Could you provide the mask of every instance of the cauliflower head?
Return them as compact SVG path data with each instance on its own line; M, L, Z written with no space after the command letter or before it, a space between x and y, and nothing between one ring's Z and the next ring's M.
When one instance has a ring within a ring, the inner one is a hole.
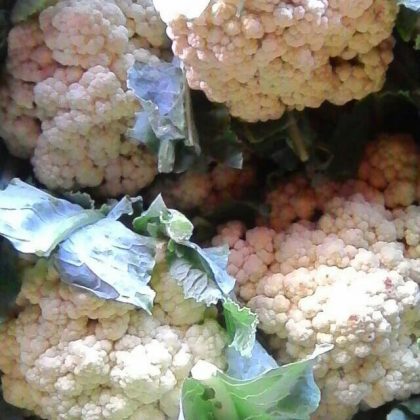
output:
M9 47L6 66L8 72L5 85L1 87L0 102L1 134L10 152L18 157L31 159L36 177L49 189L66 190L88 187L95 188L95 192L108 197L126 194L133 195L152 182L157 173L156 160L145 148L133 143L126 135L127 128L131 126L140 106L132 91L127 89L127 71L135 61L152 62L166 49L165 26L154 9L151 0L59 0L30 21L16 25L9 33Z
M234 0L212 0L206 9L198 18L190 20L181 15L168 22L168 34L173 42L173 52L184 62L190 88L203 90L211 101L225 103L233 116L252 122L279 118L287 108L301 110L306 107L319 107L325 100L339 106L353 99L360 99L372 92L379 91L384 82L386 69L393 58L393 40L391 35L398 10L396 1L370 0L347 1L317 0L299 0L286 2L279 0L248 1Z
M6 350L0 355L0 368L3 373L2 386L4 397L9 403L28 410L45 419L81 420L126 419L176 419L179 411L179 399L182 383L196 362L203 359L224 370L225 366L224 351L228 341L226 333L214 319L205 317L205 306L183 298L182 290L163 268L153 281L157 294L152 316L128 304L102 300L87 292L62 283L58 274L49 262L41 259L35 266L26 269L23 278L22 288L17 300L20 310L17 318L8 321L0 326L0 336Z
M394 399L403 399L420 392L420 353L414 337L420 335L420 269L418 255L420 206L415 206L393 213L385 208L383 204L367 201L361 194L349 197L334 197L324 205L324 213L317 222L302 221L277 232L267 227L258 227L247 231L239 222L232 222L219 229L219 235L212 240L214 244L227 243L231 249L228 270L237 280L237 293L244 302L258 314L261 330L269 336L270 344L281 362L300 360L310 354L317 344L327 343L335 345L333 350L320 358L315 367L315 376L322 393L321 404L314 417L324 420L348 420L361 407L377 407Z

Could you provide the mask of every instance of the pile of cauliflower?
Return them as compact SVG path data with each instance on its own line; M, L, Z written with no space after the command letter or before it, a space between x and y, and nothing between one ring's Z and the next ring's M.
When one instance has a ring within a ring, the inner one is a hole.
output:
M384 136L367 147L366 155L358 175L367 181L357 180L341 185L305 188L304 179L300 178L282 186L281 203L271 215L271 220L279 220L274 229L266 225L247 230L243 224L233 221L219 228L219 233L213 240L213 245L228 244L230 251L228 271L236 280L236 291L241 300L257 313L260 322L259 327L268 337L269 347L282 363L299 360L311 354L317 344L327 343L335 345L333 350L320 358L315 367L315 377L323 399L313 419L328 420L347 420L360 409L380 406L394 399L406 399L411 395L420 393L420 350L416 341L420 334L420 215L419 196L414 193L418 187L420 162L419 154L393 154L396 150L411 149L411 143L403 136ZM302 192L301 202L292 200L292 217L282 217L282 211L287 212L287 197L294 197L297 191ZM318 219L314 219L315 210L323 212Z
M164 53L168 45L164 26L153 6L152 0L59 0L56 4L45 9L34 19L14 26L9 34L5 81L0 88L0 134L12 154L18 157L31 159L36 177L50 189L77 189L85 187L96 187L101 194L108 197L123 194L134 194L152 182L157 172L155 159L148 151L131 142L125 134L134 121L135 115L140 106L132 91L126 88L127 70L136 61L151 62Z
M199 210L204 214L210 213L227 202L243 199L250 191L256 187L257 181L255 162L246 162L242 169L230 168L223 164L217 164L206 171L199 172L189 171L174 179L168 178L157 178L156 182L147 190L147 197L151 201L159 194L161 194L167 206L176 208L182 211L188 211Z
M295 0L291 1L275 0L211 0L203 13L195 19L188 19L183 15L167 16L168 34L173 41L172 50L185 64L190 88L203 90L211 101L225 103L233 115L247 121L262 121L279 118L286 110L294 109L301 110L306 107L319 107L325 100L339 106L353 99L360 99L372 92L380 90L384 83L386 70L393 58L393 43L392 32L398 11L397 1L391 0Z
M127 304L98 299L94 295L63 283L51 263L40 259L35 266L25 267L21 291L17 299L19 315L0 326L0 338L3 350L0 355L0 368L2 372L2 391L7 402L30 411L43 418L69 420L88 419L141 420L177 419L179 412L179 401L182 383L198 361L207 361L222 369L226 368L225 353L228 339L224 329L213 319L209 317L209 309L193 300L185 300L181 289L161 265L151 282L157 296L152 316Z

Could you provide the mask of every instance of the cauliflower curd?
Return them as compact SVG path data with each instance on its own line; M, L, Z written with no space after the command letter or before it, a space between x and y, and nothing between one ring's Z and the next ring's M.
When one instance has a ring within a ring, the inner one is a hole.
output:
M238 295L259 317L259 328L269 336L270 345L282 363L299 360L310 354L318 343L334 344L333 350L320 358L315 367L315 377L323 398L314 418L322 420L349 420L360 408L377 407L394 399L403 399L420 392L420 353L416 340L420 333L420 245L420 207L415 205L392 212L386 209L383 204L367 201L360 193L349 197L335 196L323 204L323 215L316 222L302 221L276 231L264 226L248 230L239 222L231 222L219 229L219 235L212 240L215 245L228 244L230 249L228 272L236 278Z
M108 197L135 193L152 182L157 172L156 161L148 151L130 142L125 133L131 125L140 106L134 95L126 86L127 70L136 61L151 62L168 46L164 25L149 0L59 0L56 4L43 10L37 18L14 26L9 33L6 83L0 88L0 118L2 123L0 133L11 153L22 158L31 158L36 177L50 189L67 190L86 187L97 187L101 194Z
M212 0L200 17L189 20L181 15L168 22L168 34L173 41L172 50L185 64L190 88L203 90L211 101L226 103L233 116L252 122L279 118L287 108L301 110L306 107L319 107L325 100L339 106L353 99L360 99L372 92L380 90L384 82L386 69L393 58L393 40L391 36L398 10L397 2L390 0L295 0L291 1L271 0Z
M224 353L228 338L225 332L214 319L205 318L205 306L184 298L182 289L171 279L165 270L159 270L159 276L153 280L157 295L152 317L130 305L98 299L93 295L62 283L54 268L43 259L25 271L22 289L16 301L21 309L17 318L8 321L0 326L0 336L4 350L0 356L0 368L3 372L2 385L5 400L14 405L31 411L44 419L81 420L123 419L138 420L176 419L179 411L179 399L183 380L188 376L193 366L200 360L208 361L221 369L225 368Z

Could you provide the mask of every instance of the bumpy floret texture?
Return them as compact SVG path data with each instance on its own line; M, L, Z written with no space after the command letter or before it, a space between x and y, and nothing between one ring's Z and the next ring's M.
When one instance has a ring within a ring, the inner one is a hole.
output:
M157 316L151 316L127 304L101 300L90 294L63 283L52 266L42 260L34 267L26 270L21 291L16 301L22 309L16 319L10 320L0 327L0 334L4 349L0 357L0 368L3 372L2 387L5 399L12 404L32 411L42 418L67 420L72 419L177 419L181 384L197 361L206 360L221 368L225 368L224 349L227 343L226 333L214 319L204 319L204 312L195 301L182 301L183 309L196 315L189 319L180 317L173 305L171 291L176 302L182 292L167 274L160 280L166 283L157 288L158 301L154 310Z
M361 406L376 407L394 399L403 399L420 392L420 356L415 337L419 335L420 307L418 244L420 207L414 206L393 213L386 209L383 204L366 201L361 194L349 197L334 197L324 205L324 213L316 223L303 221L278 232L266 227L258 227L247 231L239 222L232 222L220 228L218 236L213 239L214 244L227 243L231 249L228 270L237 279L237 292L241 299L258 314L262 331L268 334L271 346L282 362L298 360L310 354L317 344L330 343L334 345L333 350L320 358L315 368L315 376L322 393L321 404L314 418L325 420L348 420Z
M134 194L152 182L157 172L155 160L145 148L137 146L125 136L126 130L132 123L140 105L126 85L127 70L137 60L144 62L156 61L159 51L151 47L164 47L164 26L149 0L136 1L126 0L59 0L56 4L45 9L36 19L15 26L9 34L9 48L6 63L9 74L0 94L1 134L10 152L18 157L31 158L36 177L50 189L76 189L86 187L95 188L97 193L110 197L125 194ZM129 19L137 19L134 32L127 29Z
M386 206L390 208L402 207L406 207L413 203L420 198L417 193L420 173L420 153L417 149L414 139L409 134L382 134L373 142L368 145L358 172L358 177L368 183L373 187L383 192Z
M266 193L265 202L270 208L268 217L259 217L257 221L258 225L266 225L278 231L286 228L294 222L312 220L325 210L325 205L333 196L349 197L355 194L362 194L368 201L384 205L390 209L400 209L420 201L419 191L420 179L420 154L413 138L407 134L380 134L373 141L368 143L358 169L357 177L342 183L331 181L321 177L310 177L300 174L278 184Z
M129 32L129 36L139 36L147 40L147 41L152 47L159 48L168 46L168 39L166 35L166 27L153 5L153 0L114 0L124 14L127 20L126 26Z
M37 119L33 92L33 84L16 79L11 76L6 76L4 82L0 87L0 135L4 141L10 153L19 158L27 159L31 157L36 146L38 138L41 132L39 119Z
M162 194L166 204L173 207L184 211L199 210L203 213L208 213L227 202L243 198L252 191L256 184L256 173L255 168L250 161L240 170L228 167L222 164L218 164L204 172L197 172L189 171L174 179L168 178L159 178L148 192L147 196L151 199L155 198L157 194Z
M173 51L185 64L190 88L203 90L211 101L226 103L233 115L248 121L266 120L279 118L286 109L302 109L306 107L318 107L325 101L340 105L354 99L360 99L382 87L388 65L392 60L393 41L391 35L398 9L395 1L361 0L356 2L319 0L296 0L292 1L270 0L251 0L243 2L239 0L212 0L201 16L190 21L181 15L168 23L168 34L173 41Z

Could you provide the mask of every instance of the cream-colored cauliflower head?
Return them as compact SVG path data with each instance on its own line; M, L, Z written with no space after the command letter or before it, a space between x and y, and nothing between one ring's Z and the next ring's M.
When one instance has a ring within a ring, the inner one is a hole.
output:
M32 83L24 82L11 76L7 76L0 87L0 135L10 153L15 156L21 158L26 159L31 157L36 146L38 138L40 134L40 123L36 115L36 107L34 102L33 87Z
M320 358L315 367L315 375L322 394L321 404L314 418L325 420L348 420L361 406L376 407L394 399L403 399L420 392L420 354L414 338L419 335L420 307L419 266L415 251L419 237L416 221L420 215L419 207L412 207L401 213L392 213L379 203L368 202L360 194L349 198L335 197L324 205L324 213L318 221L295 223L279 233L263 226L246 231L237 223L221 228L213 244L227 243L231 249L228 270L236 278L238 295L259 317L259 326L269 337L271 348L277 352L279 360L283 362L299 360L311 353L317 344L330 343L334 345L333 350Z
M128 46L128 31L126 27L126 19L123 13L113 0L59 0L56 5L49 7L42 11L39 17L40 27L43 32L46 45L52 52L54 59L61 64L67 66L80 66L87 69L96 65L109 66L118 55L125 52Z
M420 153L413 138L407 134L380 134L376 140L368 144L358 172L359 179L363 180L376 189L383 192L386 206L389 208L406 207L414 203L418 198L416 189L420 178Z
M31 411L43 418L67 420L92 419L134 420L139 419L176 419L179 411L179 399L182 382L189 374L192 367L200 360L205 360L223 369L225 365L224 351L227 344L227 334L214 319L204 318L204 308L194 301L180 301L181 291L174 281L166 274L155 280L157 296L154 312L159 316L152 316L127 304L102 300L87 292L62 283L58 274L48 262L40 260L36 266L25 271L22 288L17 301L21 310L16 318L8 321L0 326L0 338L6 346L0 356L0 368L3 373L2 386L4 397L9 403ZM185 312L183 316L171 300L170 292ZM176 325L170 323L173 318Z
M183 211L195 210L199 210L203 213L207 213L211 212L220 206L230 201L243 198L256 183L256 171L252 163L248 163L241 170L228 167L223 164L217 164L213 167L209 168L206 172L199 172L189 171L176 178L160 178L150 189L147 194L150 199L154 199L158 194L162 194L166 204Z
M142 62L154 62L161 51L152 48L152 41L147 37L156 38L153 45L158 46L157 33L163 34L164 27L148 1L143 2L104 0L59 0L54 5L43 10L37 18L17 25L10 31L8 55L6 59L6 82L0 89L0 133L11 153L21 158L31 159L36 177L48 188L63 190L87 187L96 189L95 193L110 197L125 194L133 195L152 182L157 172L155 159L145 148L132 143L125 135L127 128L132 126L135 116L140 106L132 91L127 88L127 72L136 60ZM126 14L139 20L135 36L129 39ZM145 15L144 22L139 14L144 8Z
M83 187L100 187L101 191L109 196L116 196L124 193L134 194L153 180L157 170L155 160L146 150L129 143L124 134L139 105L132 91L123 89L122 84L113 72L103 66L95 66L84 72L77 67L57 70L53 77L36 84L34 91L35 100L39 113L43 114L42 134L39 138L32 161L37 178L50 189L67 189Z
M127 20L126 25L128 29L130 38L136 36L147 41L150 46L157 48L161 48L168 47L168 39L166 35L166 26L157 12L153 4L153 0L114 0L124 14Z
M22 23L15 26L10 31L8 37L8 58L6 63L8 72L16 78L26 82L39 82L52 75L57 68L57 64L53 58L51 50L45 45L43 34L39 26L38 22L35 20Z
M190 20L180 15L168 22L168 34L173 42L173 52L185 63L188 81L191 88L203 90L211 101L226 103L233 115L250 122L279 118L287 108L301 110L306 107L318 107L325 101L340 105L354 99L360 99L382 87L388 65L392 60L393 41L391 35L398 9L396 2L379 0L363 0L355 2L319 0L298 0L286 2L281 0L250 0L243 2L239 0L212 0L200 17Z

